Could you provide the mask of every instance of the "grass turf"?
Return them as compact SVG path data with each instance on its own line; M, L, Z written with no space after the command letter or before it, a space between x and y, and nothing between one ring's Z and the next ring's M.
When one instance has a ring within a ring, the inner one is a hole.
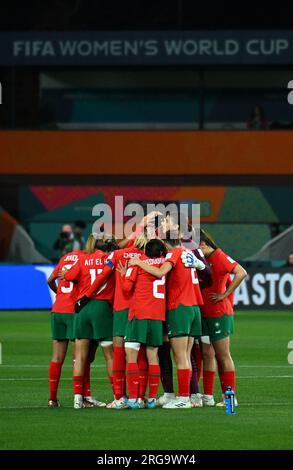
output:
M159 450L244 449L293 449L293 399L292 395L293 365L288 364L288 342L293 339L292 312L266 311L236 312L236 332L232 341L232 350L237 369L238 398L240 405L235 416L227 416L223 409L209 408L186 410L124 410L86 409L77 411L72 408L71 355L66 360L61 380L59 398L63 407L56 409L48 409L47 369L51 350L49 312L7 312L1 311L0 316L0 339L2 343L3 357L0 369L0 449L132 449ZM92 392L101 400L110 401L112 397L101 353L98 351L92 374ZM220 398L219 386L217 381L215 394Z

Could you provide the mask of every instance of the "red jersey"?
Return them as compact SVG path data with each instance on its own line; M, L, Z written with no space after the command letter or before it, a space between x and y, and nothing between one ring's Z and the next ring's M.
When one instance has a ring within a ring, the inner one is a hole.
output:
M225 293L227 286L230 280L230 274L238 264L238 263L231 258L220 249L218 248L208 256L206 258L211 268L212 274L212 285L202 290L204 304L201 308L202 316L213 317L223 316L224 314L233 315L233 305L229 297L221 301L215 303L208 297L212 293Z
M130 302L132 295L128 292L123 289L123 279L119 272L115 270L115 284L114 305L113 307L114 311L120 311L126 309L130 307ZM124 266L130 259L138 256L143 254L144 252L134 246L131 246L128 248L116 250L109 255L108 258L113 264L113 268L117 267L120 260Z
M166 279L164 275L160 280L136 266L128 268L126 275L122 279L123 285L126 290L133 292L131 302L128 319L130 320L134 318L141 319L148 319L165 321L166 315ZM144 253L140 259L151 266L159 267L165 262L165 258L148 258Z
M59 280L57 290L56 298L52 308L52 313L63 313L74 314L74 305L78 297L79 290L77 284L66 280ZM53 271L54 276L57 277L59 271L65 268L69 270L78 261L81 251L77 249L76 251L68 253L62 256L57 265Z
M93 254L83 254L75 265L65 275L66 280L77 280L79 289L78 298L84 297L90 285L94 283L96 277L102 274L108 255L108 254L100 250L96 250ZM113 275L108 281L103 284L97 292L93 295L93 299L102 300L106 300L112 303L113 301L115 282Z
M167 300L167 306L168 310L175 309L180 305L187 306L203 305L203 301L199 285L199 282L196 269L186 268L182 262L181 255L183 251L189 251L182 247L178 247L171 250L166 256L166 261L172 263L173 268L169 273L168 277Z

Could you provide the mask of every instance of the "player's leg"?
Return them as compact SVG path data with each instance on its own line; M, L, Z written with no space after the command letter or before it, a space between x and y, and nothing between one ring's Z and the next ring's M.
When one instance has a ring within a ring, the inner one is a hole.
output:
M228 337L213 342L214 347L217 361L221 372L221 378L220 376L222 390L226 391L228 387L231 387L236 394L236 385L235 368L233 360L231 356L230 349L230 338Z
M197 374L196 362L194 356L192 352L194 347L194 338L192 337L193 338L189 338L190 343L189 344L188 351L188 355L190 359L191 371L190 392L190 397L193 407L198 408L203 406L202 400L202 396L199 392L199 388Z
M235 367L230 352L230 335L232 335L234 330L234 320L232 315L225 314L220 317L206 318L208 326L210 341L214 348L220 374L221 388L225 391L229 385L231 386L235 393ZM221 406L225 405L223 400L216 406ZM235 400L236 404L237 400Z
M142 407L138 401L139 395L139 371L137 362L139 349L141 345L146 343L148 326L147 320L141 320L134 318L128 321L126 329L125 341L126 361L127 359L126 371L126 375L129 398L127 402L127 407L134 409L138 409Z
M52 344L53 348L51 361L49 366L49 370L48 374L49 378L49 395L50 393L48 404L50 408L58 407L60 406L59 402L57 398L58 387L61 375L62 366L66 356L68 345L68 340L61 341L53 340Z
M191 355L191 351L194 343L194 338L192 337L188 337L187 350L187 356L189 364L190 372L190 379L191 381L192 371Z
M156 407L156 401L158 393L159 386L160 380L160 368L158 358L158 347L148 346L147 345L146 352L148 363L148 377L149 391L147 405L147 409L152 409Z
M127 362L126 369L126 378L127 382L128 394L127 407L134 409L138 409L140 407L138 402L139 394L139 371L137 362L139 349L140 349L140 343L131 341L125 341L126 361Z
M215 352L212 344L210 343L209 336L204 336L201 338L202 346L203 368L203 406L215 406L214 394L215 372L216 371L215 364Z
M83 393L84 401L91 397L91 392L90 373L91 363L93 363L95 359L96 350L98 346L98 342L91 340L90 342L89 349L89 353L86 364L85 368L84 379Z
M114 336L113 339L113 391L114 399L112 402L108 403L107 408L120 408L124 404L126 400L125 393L125 388L126 380L125 376L126 368L126 355L124 345L124 337L120 336Z
M177 409L189 408L193 407L190 401L190 390L191 368L190 356L191 344L189 338L191 332L195 314L193 307L188 307L180 306L176 309L167 311L167 320L168 334L174 358L177 368L178 390L176 398L172 401L163 406L163 408L172 409L179 408Z
M75 358L73 370L73 381L74 403L74 408L79 409L83 407L83 398L85 375L88 361L90 346L90 340L95 339L93 336L92 319L93 313L92 309L93 301L90 301L79 313L74 316L74 327L75 349Z
M201 377L202 371L202 349L200 339L201 338L197 339L196 339L191 353L196 365L197 375L198 383L199 385Z
M126 393L125 387L126 381L125 377L126 365L126 358L124 344L124 338L126 333L126 329L128 320L128 309L118 311L114 311L113 318L113 345L114 349L113 366L113 376L114 398L114 402L108 405L110 407L117 400L119 401L123 400Z
M187 352L190 363L191 371L190 394L192 406L196 408L202 407L202 396L199 392L196 364L195 359L192 353L194 347L195 341L194 339L200 337L202 333L202 327L201 314L200 310L198 306L193 306L190 316L191 322L189 337L188 350Z
M89 347L89 352L87 360L85 367L84 379L83 390L83 404L85 408L99 407L100 408L106 406L106 403L100 401L94 397L91 393L91 380L90 382L91 364L94 362L97 348L99 344L97 340L91 340Z
M75 344L75 361L73 371L73 381L74 403L74 408L79 409L83 407L83 397L84 377L86 365L88 359L90 340L88 339L76 339Z
M114 394L113 389L113 342L108 339L107 339L100 342L106 365L107 374L112 388L112 391Z
M163 408L170 409L192 408L190 400L190 360L188 357L188 347L189 339L188 335L183 337L174 337L170 339L171 346L173 353L174 358L177 368L178 390L176 398L172 401L163 406Z
M162 406L175 398L173 380L173 364L171 356L171 346L167 334L167 325L165 321L163 324L163 344L159 348L158 353L161 372L161 380L164 391L164 393L157 401L157 406Z
M108 301L104 300L100 300L92 299L83 310L87 308L89 315L89 320L92 332L91 335L91 339L96 340L101 345L106 364L107 372L113 393L113 316L112 309ZM107 406L102 402L100 402L99 406Z
M148 361L146 351L146 347L142 344L139 350L137 360L139 372L139 403L143 406L144 406L146 397L145 398L146 392L146 390L148 382Z
M53 343L53 353L49 368L49 376L50 398L48 404L49 407L58 407L59 403L57 399L57 394L61 373L63 363L66 356L69 340L74 340L74 314L51 313L51 328Z
M71 341L71 346L72 362L72 377L74 376L74 372L75 360L75 349L76 351L75 344L75 340Z
M159 320L150 320L146 320L148 328L147 329L147 335L146 339L148 367L149 379L149 392L147 404L147 408L152 409L156 408L156 401L160 380L160 370L158 354L158 348L162 345L163 341L163 322Z

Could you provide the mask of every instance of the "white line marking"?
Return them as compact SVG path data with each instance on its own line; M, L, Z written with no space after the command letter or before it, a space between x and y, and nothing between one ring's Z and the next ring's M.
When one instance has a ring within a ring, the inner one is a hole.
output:
M283 375L261 376L237 376L236 374L237 379L254 379L258 380L265 379L283 379L288 378L293 379L293 375ZM0 378L0 381L48 381L48 378L44 377L34 378L28 377L30 378L13 378L10 377L6 378ZM91 381L95 381L108 380L108 378L106 377L100 377L98 378L91 378ZM72 381L72 378L61 378L61 381Z
M285 364L287 365L236 365L236 368L271 368L290 368L293 366L291 365Z
M1 366L1 370L3 368L43 368L48 369L48 365L39 365L33 364L35 365L23 364L25 365L17 364L5 364ZM102 364L94 364L90 366L92 367L90 368L101 368L106 366ZM70 365L64 365L63 364L62 369L65 368L72 369L72 366Z
M31 364L33 365L27 364L2 364L1 369L6 368L43 368L47 369L49 365L39 364ZM283 365L237 365L236 363L236 369L243 368L271 368L269 369L276 368L291 368L293 371L293 365L287 365L289 364ZM90 368L101 368L106 366L103 364L94 364L90 366L92 367ZM69 369L73 367L70 365L65 364L62 368L67 368Z
M274 375L270 376L237 376L237 374L236 373L236 378L239 379L267 379L284 378L293 378L293 375L282 375L278 376Z
M48 378L42 377L40 378L0 378L0 381L48 381ZM106 377L102 377L98 378L91 378L91 382L93 381L110 380ZM72 381L72 378L62 378L61 381Z

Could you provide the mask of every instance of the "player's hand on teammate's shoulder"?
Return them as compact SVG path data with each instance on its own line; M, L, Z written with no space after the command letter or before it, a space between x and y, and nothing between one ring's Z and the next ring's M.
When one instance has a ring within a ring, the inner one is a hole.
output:
M128 266L139 266L143 263L142 262L138 256L133 258L129 261Z
M64 280L65 279L65 275L68 270L69 269L66 269L65 267L61 269L58 273L58 277L60 280Z
M116 268L116 270L119 272L121 276L125 276L125 275L127 271L128 265L127 261L124 266L123 264L120 260Z

